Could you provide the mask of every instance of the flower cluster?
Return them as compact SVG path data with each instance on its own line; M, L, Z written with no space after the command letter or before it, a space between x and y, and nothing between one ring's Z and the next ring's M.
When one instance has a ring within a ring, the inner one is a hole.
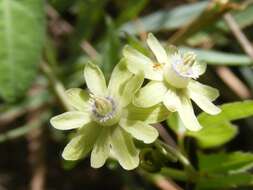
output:
M151 124L157 123L166 120L170 112L177 112L187 129L195 131L200 129L201 127L194 113L190 99L206 112L210 114L215 114L219 113L220 109L211 103L218 95L218 90L199 83L194 80L205 71L205 65L196 61L196 57L194 53L180 54L176 48L171 46L166 51L151 33L146 41L157 59L152 60L131 47L126 46L123 51L124 58L117 64L113 71L108 86L106 83L104 76L99 67L91 63L87 63L84 70L84 76L88 90L76 88L70 89L66 91L69 102L74 109L54 117L50 121L53 127L60 130L67 130L76 129L75 135L65 148L62 154L63 158L67 160L77 160L86 157L91 151L91 166L95 168L102 167L109 157L115 158L124 169L130 170L136 168L139 164L139 149L135 146L133 138L142 141L147 144L154 142L158 137L158 132ZM142 87L144 78L151 80L148 84Z

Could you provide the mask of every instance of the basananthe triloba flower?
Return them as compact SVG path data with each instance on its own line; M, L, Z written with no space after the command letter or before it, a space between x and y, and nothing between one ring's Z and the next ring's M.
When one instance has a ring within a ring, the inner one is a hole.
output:
M133 104L140 107L150 107L162 102L166 106L169 111L178 113L183 123L189 130L196 131L200 130L201 126L196 117L191 103L191 99L204 111L210 114L218 114L221 110L211 102L219 96L218 90L195 81L199 76L205 72L206 66L205 64L197 61L195 53L189 52L182 54L174 46L170 46L165 50L155 37L151 34L148 35L147 43L154 55L156 59L153 60L134 49L129 46L126 46L123 51L123 55L127 61L127 68L133 73L137 73L143 70L145 78L152 80L139 91L133 101Z
M124 169L130 170L136 168L139 164L139 151L134 144L133 137L146 143L151 143L157 139L159 132L149 124L159 122L168 116L168 111L160 105L144 110L134 107L131 103L133 97L142 85L144 78L143 73L139 72L134 75L127 70L124 59L113 70L110 81L107 88L104 76L100 69L96 65L89 63L85 66L84 75L89 92L78 88L74 88L66 91L67 97L75 110L67 112L57 116L53 117L50 121L53 127L60 130L64 130L77 129L76 135L72 139L65 148L62 154L63 158L67 160L77 160L85 157L91 150L91 167L98 168L103 166L109 156L116 158Z

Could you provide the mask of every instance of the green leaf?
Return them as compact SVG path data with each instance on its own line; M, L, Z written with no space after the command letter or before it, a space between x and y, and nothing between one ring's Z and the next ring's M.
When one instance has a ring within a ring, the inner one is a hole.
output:
M224 144L231 140L237 133L237 128L229 122L236 120L245 118L253 115L253 101L249 100L247 101L238 102L232 103L224 104L221 106L221 110L222 110L220 114L213 116L209 115L205 113L201 113L198 117L199 122L200 122L203 127L203 129L198 132L187 132L187 135L196 138L198 145L202 148L210 148L219 146Z
M214 190L226 188L235 188L239 186L242 186L253 185L253 175L252 175L248 173L238 173L240 174L225 175L221 175L211 176L208 178L200 178L197 184L196 189L197 190Z
M186 135L190 136L196 139L198 144L201 148L211 148L216 147L222 145L226 143L236 136L237 132L237 128L231 124L229 123L218 123L220 124L216 126L210 125L206 125L200 124L204 127L198 132L195 132L187 131Z
M7 101L14 101L18 98L23 96L32 83L36 73L36 68L39 63L43 44L45 28L44 17L44 1L40 0L25 0L21 1L11 0L0 0L0 39L1 43L0 52L0 96Z
M118 32L115 28L115 25L112 20L108 17L107 16L106 21L107 31L105 40L102 43L103 48L102 51L102 61L101 66L102 70L105 75L106 79L108 79L115 65L116 65L120 58L119 57L121 48L120 45L120 41Z
M137 17L141 10L147 5L148 1L149 0L138 0L140 1L132 0L125 1L126 5L127 3L126 7L122 7L125 9L121 11L119 16L118 16L116 21L117 27L126 21L131 19ZM123 3L122 1L121 3Z
M206 1L207 2L202 2L196 3L189 5L185 5L179 6L171 10L162 11L158 11L154 13L139 19L137 24L136 22L130 22L123 25L120 29L122 31L126 32L130 34L137 34L141 31L155 32L161 30L173 30L178 28L188 23L196 18L204 9L207 6L208 2ZM142 24L138 27L138 22Z
M243 172L249 169L253 166L253 154L249 153L237 152L229 153L225 153L221 152L223 153L210 154L206 155L206 154L199 153L198 155L199 161L199 168L201 172L208 173L208 174L213 173L232 173Z
M248 56L242 54L226 53L217 51L209 50L198 49L183 47L179 48L182 52L186 52L191 51L195 53L196 54L199 61L203 61L209 64L214 65L220 65L239 66L246 66L253 65L253 63L252 59Z
M232 121L245 118L248 117L253 116L253 100L245 100L247 101L242 101L231 103L223 104L221 107L222 112L220 114L213 116L209 115L205 113L200 114L198 117L199 120L202 125L205 126L217 125L224 122L228 121Z

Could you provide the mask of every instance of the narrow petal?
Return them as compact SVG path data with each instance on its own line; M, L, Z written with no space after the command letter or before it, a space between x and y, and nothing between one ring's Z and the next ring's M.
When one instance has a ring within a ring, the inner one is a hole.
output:
M154 106L147 108L145 108L137 107L132 104L131 104L127 107L126 111L126 115L125 117L130 120L138 120L143 121L149 124L152 124L161 122L167 119L169 115L170 112L168 110L163 104L158 104Z
M98 136L101 128L94 123L89 123L88 125L84 126L81 130L77 132L77 134L67 145L64 149L62 156L65 160L77 160L83 158L90 152L93 147L95 142L96 142Z
M192 68L193 68L193 71L196 76L199 76L205 73L207 66L207 64L206 63L201 61L196 61L198 62L195 62Z
M106 82L104 76L102 72L97 65L94 64L89 62L89 63L86 64L84 71L84 75L86 83L87 86L90 91L94 94L98 96L103 96L106 92Z
M147 57L138 51L129 46L126 46L123 50L123 54L127 62L127 67L131 72L135 74L141 71L145 73L144 74L145 78L149 78L148 79L161 81L163 78L162 69L154 69L152 60L151 60Z
M97 140L91 153L91 166L94 168L98 168L102 167L105 163L107 158L108 158L110 149L110 145L109 136L110 129L107 128L109 127L103 127L101 132L97 139Z
M130 72L128 70L126 66L126 60L124 59L122 59L115 67L112 73L108 87L110 95L118 97L122 96L122 94L123 88L127 81L131 78L133 74Z
M71 105L76 109L82 111L88 110L87 109L88 105L89 95L85 90L78 88L74 88L70 89L65 92Z
M135 138L142 141L147 144L154 142L158 137L159 135L156 129L150 125L149 125L144 122L139 121L135 121L125 120L124 119L120 121L120 125L124 130L130 134Z
M139 152L137 148L136 148L130 135L131 134L126 133L121 127L117 126L116 128L112 130L111 139L111 143L113 154L119 162L122 167L127 170L131 170L135 168L139 165Z
M201 129L202 128L197 119L194 113L194 111L191 102L189 98L185 96L183 96L179 99L181 99L181 105L178 111L180 118L187 129L191 130L192 131L197 131Z
M219 91L216 89L209 86L205 85L193 80L191 80L188 85L187 89L189 93L195 93L193 92L197 93L196 92L209 99L209 101L214 101L219 95Z
M137 91L139 90L144 80L144 77L143 72L139 72L130 79L129 80L126 84L123 91L121 99L121 103L123 107L124 107L129 104L132 100Z
M139 90L139 91L136 95L133 100L133 104L139 107L150 107L162 102L163 99L166 92L167 92L167 88L163 82L153 81L151 81L145 86Z
M197 92L191 92L189 95L192 100L205 112L212 115L216 115L217 114L221 112L219 111L221 111L219 107L215 106L208 98L202 95Z
M163 99L163 102L167 109L172 112L177 111L177 109L179 109L181 105L180 97L177 93L177 92L171 89L168 89L168 90Z
M83 127L83 126L91 121L91 118L88 112L70 111L69 111L51 118L50 122L53 127L60 130L67 130L79 128Z
M160 43L154 36L154 35L150 33L148 34L147 43L149 47L153 52L156 57L158 62L164 64L168 62L168 58L167 54L165 50Z

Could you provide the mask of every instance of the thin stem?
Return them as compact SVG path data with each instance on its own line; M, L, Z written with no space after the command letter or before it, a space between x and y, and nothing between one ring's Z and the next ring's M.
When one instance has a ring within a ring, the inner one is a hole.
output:
M191 178L197 177L197 173L196 171L188 159L188 158L183 155L178 149L174 148L163 142L158 139L155 143L157 143L163 146L165 149L176 157L177 157L178 161L183 165L186 171Z
M245 52L246 53L253 59L253 48L250 42L242 31L239 26L235 20L232 16L232 15L228 13L226 14L225 14L224 18L228 26L229 27L233 34L236 38Z
M185 171L180 170L172 168L166 167L164 167L164 169L163 167L159 173L164 176L169 177L175 180L182 181L187 181L188 179L188 177Z
M72 109L65 94L65 88L61 82L57 79L56 75L52 69L46 62L42 62L40 65L40 67L42 71L48 79L52 86L55 93L61 102L63 106L66 110L70 110Z

